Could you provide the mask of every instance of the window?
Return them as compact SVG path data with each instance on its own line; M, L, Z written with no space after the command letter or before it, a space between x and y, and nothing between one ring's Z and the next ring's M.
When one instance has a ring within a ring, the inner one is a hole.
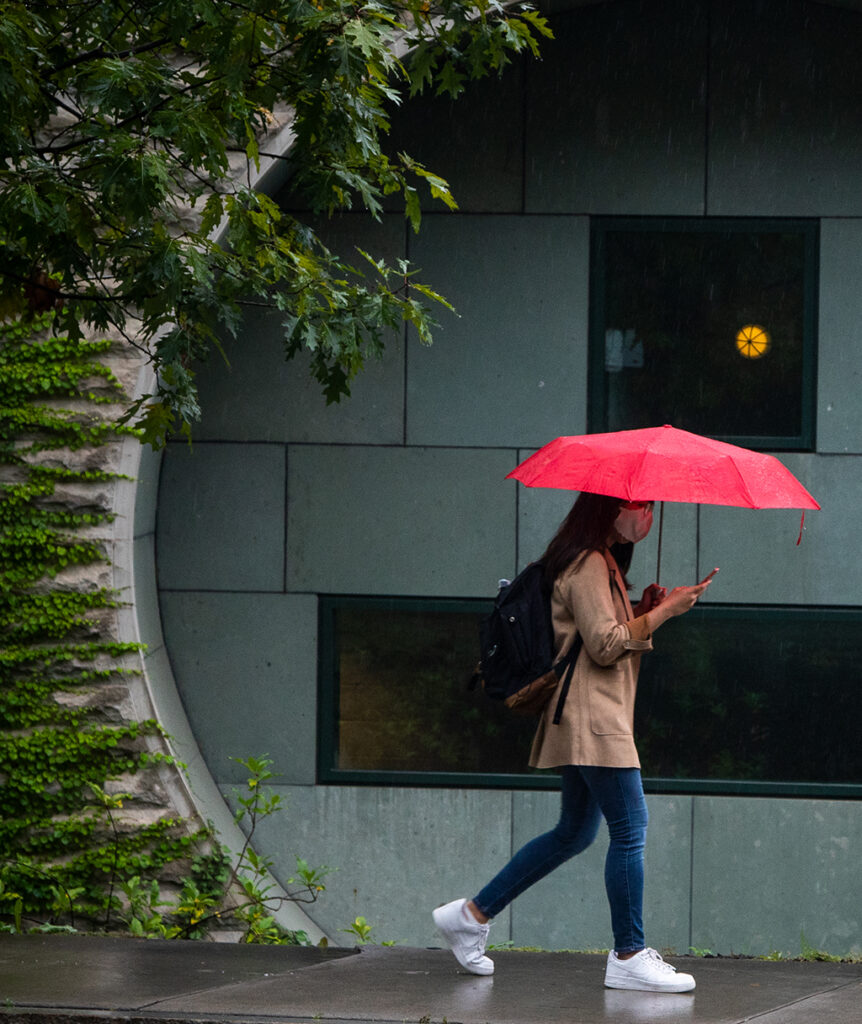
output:
M594 432L670 424L698 433L761 449L813 449L815 386L814 376L817 226L815 221L779 221L597 218L593 226L590 381L590 430Z
M643 659L634 728L647 789L656 792L776 793L862 797L862 745L858 741L858 723L862 714L862 691L855 683L862 654L862 610L856 609L701 605L663 627L656 649ZM324 597L320 605L321 681L319 778L323 781L523 787L554 787L557 774L531 771L526 765L535 721L517 718L466 685L476 659L478 621L490 605L482 601Z
M645 777L676 780L671 788L722 791L807 791L810 784L819 784L818 792L862 796L862 747L857 738L862 701L853 666L862 655L862 612L858 609L702 605L661 628L660 644L642 661L635 729Z
M477 660L478 623L491 606L486 601L359 598L321 598L320 629L322 689L321 754L320 775L324 780L367 781L384 778L406 781L476 783L476 776L523 774L534 723L514 716L468 685Z

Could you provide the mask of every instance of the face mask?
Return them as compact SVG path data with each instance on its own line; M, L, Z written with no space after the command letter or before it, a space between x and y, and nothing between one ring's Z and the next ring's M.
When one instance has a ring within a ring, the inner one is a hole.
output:
M614 525L617 532L628 541L636 543L645 538L649 532L653 521L653 504L649 503L631 502L622 506Z

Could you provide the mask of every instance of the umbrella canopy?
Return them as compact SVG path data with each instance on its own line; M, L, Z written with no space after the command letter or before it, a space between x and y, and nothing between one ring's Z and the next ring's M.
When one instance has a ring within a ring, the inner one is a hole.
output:
M507 475L528 486L577 490L613 496L632 501L675 501L758 508L820 509L818 503L778 458L668 426L603 433L560 437L541 448Z

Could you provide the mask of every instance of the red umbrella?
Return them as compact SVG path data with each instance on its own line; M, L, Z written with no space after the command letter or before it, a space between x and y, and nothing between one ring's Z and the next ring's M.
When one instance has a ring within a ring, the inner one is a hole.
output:
M632 501L676 501L758 508L796 508L805 509L820 509L820 505L779 460L773 456L714 440L666 425L662 427L560 437L541 448L507 475L529 486L577 490L613 496ZM659 556L660 560L661 529L659 535Z
M574 436L562 436L544 446L507 475L529 486L569 489L609 495L633 501L677 501L759 508L785 508L820 509L820 505L777 458L665 425L661 427Z

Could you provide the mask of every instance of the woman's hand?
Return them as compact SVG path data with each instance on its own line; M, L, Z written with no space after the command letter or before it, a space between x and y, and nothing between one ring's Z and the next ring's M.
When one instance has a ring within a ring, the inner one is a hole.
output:
M669 617L682 615L693 607L708 585L704 582L696 585L676 587L669 592L662 604Z
M634 610L636 615L644 614L652 610L656 607L667 597L667 589L656 583L652 583L643 592L641 600Z
M656 628L667 619L681 615L690 610L705 591L718 571L717 567L699 583L692 586L675 587L664 595L649 611L650 617L649 621L652 629ZM644 600L649 591L657 585L653 584L644 593Z

